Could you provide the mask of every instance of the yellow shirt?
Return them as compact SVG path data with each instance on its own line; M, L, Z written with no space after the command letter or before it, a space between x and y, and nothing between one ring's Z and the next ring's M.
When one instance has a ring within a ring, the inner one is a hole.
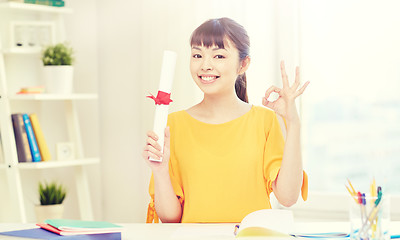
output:
M263 107L253 106L250 111L236 119L222 124L208 124L195 119L185 111L181 111L170 114L168 120L171 136L171 152L169 165L171 181L175 192L181 202L183 210L181 222L239 222L248 214L257 210L271 208L269 196L272 191L272 183L276 178L280 168L283 154L284 142L281 130L275 113ZM154 185L152 176L149 191L152 199L149 205L147 222L152 222L153 218L157 222L157 216L154 209ZM304 173L302 192L305 199L307 192L307 179Z

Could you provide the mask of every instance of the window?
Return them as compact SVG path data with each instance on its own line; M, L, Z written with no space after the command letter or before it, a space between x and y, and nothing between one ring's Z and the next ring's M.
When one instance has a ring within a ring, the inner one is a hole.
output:
M317 9L314 2L303 5L301 42L303 81L310 79L311 83L303 99L303 145L306 167L310 175L310 191L346 192L345 185L347 177L362 191L369 191L369 185L374 176L379 185L392 194L400 194L400 154L400 35L389 26L400 26L400 17L389 4L362 3L364 11L358 11L358 4L353 3L349 5L345 2L323 3ZM357 12L357 18L353 15ZM372 14L377 16L370 18Z

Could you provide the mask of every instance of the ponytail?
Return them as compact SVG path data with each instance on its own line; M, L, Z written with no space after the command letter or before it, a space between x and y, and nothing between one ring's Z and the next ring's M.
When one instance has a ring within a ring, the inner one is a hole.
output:
M238 97L238 98L247 103L248 103L247 89L247 85L246 74L244 73L240 75L238 75L238 76L235 83L235 90Z

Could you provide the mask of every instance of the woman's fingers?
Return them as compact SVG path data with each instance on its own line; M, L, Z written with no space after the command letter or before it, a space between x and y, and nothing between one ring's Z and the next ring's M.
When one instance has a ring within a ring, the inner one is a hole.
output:
M297 90L298 86L299 88L300 82L300 75L299 68L297 65L295 72L295 81L292 87L294 90Z
M147 144L148 145L153 146L155 149L160 150L161 150L161 146L159 145L157 141L150 137L148 137L146 142Z
M155 131L148 131L147 134L148 138L146 140L146 145L144 148L142 156L146 159L149 159L150 157L156 159L161 159L162 155L161 150L161 146L158 144L157 139L158 141L158 136L153 132Z
M302 94L303 94L303 93L309 84L311 82L307 81L296 93L296 97L297 97Z
M157 158L155 159L160 159L162 155L162 153L151 145L146 145L144 148L143 154L142 154L144 158L148 158L147 159L150 157Z
M170 146L170 134L169 127L167 126L164 131L164 148L169 148Z
M274 109L274 102L269 101L264 97L263 96L262 103L263 105L269 108Z
M281 89L275 86L271 86L270 89L269 87L265 93L265 98L268 99L273 92L275 92L279 94L281 90Z
M281 61L280 66L281 70L281 74L283 86L284 88L289 87L288 77L286 72L285 70L285 66L284 61Z
M285 66L284 61L281 61L281 71L283 86L282 92L285 96L287 94L288 96L292 95L292 96L296 97L302 94L305 90L309 83L309 81L308 81L298 90L297 90L299 87L301 83L300 82L300 70L298 66L296 66L295 75L295 80L292 86L289 85L288 77L287 74L285 70Z
M144 159L149 159L151 156L151 158L159 160L160 158L160 156L150 151L146 150L144 150L142 155Z
M147 134L147 136L155 140L156 142L158 140L158 136L156 135L154 131L148 131Z

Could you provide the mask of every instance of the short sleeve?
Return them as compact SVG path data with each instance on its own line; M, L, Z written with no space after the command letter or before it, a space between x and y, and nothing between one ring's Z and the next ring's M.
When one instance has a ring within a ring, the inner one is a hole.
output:
M270 125L265 127L265 134L266 140L264 150L264 161L263 165L264 169L264 177L265 183L267 190L268 196L272 191L272 184L275 180L279 172L281 165L283 154L284 145L284 141L282 133L276 114L272 112L272 117L271 114L268 120L267 118L263 121L269 121Z
M284 140L276 114L274 114L269 130L266 135L267 137L264 154L264 174L267 190L268 196L272 191L272 184L276 179L278 175L280 169L283 156L284 144ZM308 177L305 171L303 171L303 178L301 190L302 199L307 201L308 193Z
M146 223L152 223L154 220L154 223L158 223L159 221L157 214L155 210L154 195L154 180L153 173L150 179L149 190L150 198L151 196L150 202L148 206L147 217ZM171 183L173 187L175 193L180 202L180 203L183 207L184 200L184 196L180 182L173 174L171 170L170 171L170 175Z
M308 196L308 176L306 172L304 170L303 173L303 181L302 185L301 190L302 199L305 201L307 200Z

